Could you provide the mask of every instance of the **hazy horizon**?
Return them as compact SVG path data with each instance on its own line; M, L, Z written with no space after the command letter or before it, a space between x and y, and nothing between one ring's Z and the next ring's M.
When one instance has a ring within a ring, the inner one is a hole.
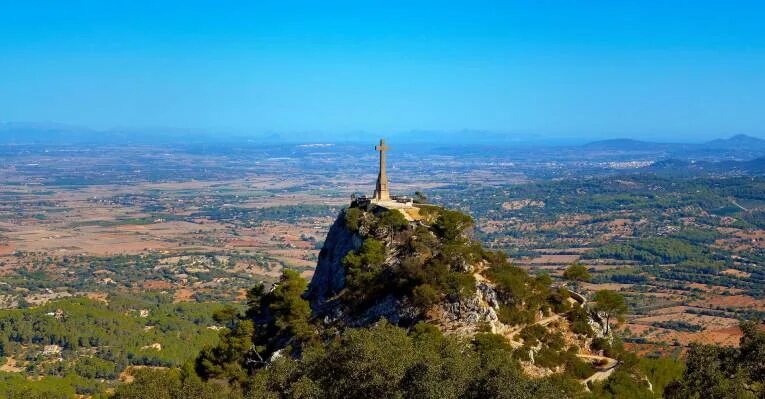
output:
M727 140L736 137L751 137L756 139L765 140L765 135L737 133L706 137L654 137L607 135L600 136L546 135L537 134L471 130L467 129L450 131L415 130L405 131L371 131L327 132L312 131L302 132L279 132L275 131L249 132L218 131L203 129L168 127L119 127L104 129L56 123L14 122L0 121L0 143L23 143L44 142L50 139L50 144L85 143L89 142L118 143L133 142L150 143L155 140L159 143L180 143L188 140L195 143L216 142L266 144L366 144L374 142L380 138L400 143L410 143L435 144L441 147L462 146L472 143L479 145L495 144L500 145L544 146L573 146L599 142L627 140L660 144L701 144L716 140Z

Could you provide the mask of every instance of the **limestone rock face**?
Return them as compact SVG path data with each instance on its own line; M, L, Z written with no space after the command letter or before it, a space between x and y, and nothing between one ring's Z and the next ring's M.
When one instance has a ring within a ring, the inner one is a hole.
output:
M316 269L308 289L307 298L310 302L313 309L317 309L323 306L327 300L344 288L345 284L345 270L342 260L350 251L357 250L362 246L362 238L349 230L345 224L345 212L341 212L331 227L319 255Z
M492 308L496 311L499 310L499 304L498 295L495 289L485 282L482 282L477 285L477 288L481 295L484 301Z
M496 312L499 307L495 291L491 286L481 283L477 285L475 295L458 301L448 301L435 306L431 313L432 321L439 325L446 331L464 334L472 334L478 332L481 327L489 326L493 329L495 325L499 324L499 319Z
M592 329L596 338L606 338L610 340L612 339L611 332L605 333L609 330L607 327L605 314L594 311L591 311L587 320L588 324Z

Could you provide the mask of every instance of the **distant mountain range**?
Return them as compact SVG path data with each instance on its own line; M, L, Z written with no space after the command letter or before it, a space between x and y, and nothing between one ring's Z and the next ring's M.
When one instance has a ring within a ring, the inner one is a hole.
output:
M632 139L614 139L592 142L584 145L585 148L593 150L616 151L658 151L701 150L712 150L716 151L723 150L765 150L765 140L743 134L739 134L726 139L718 139L699 144L689 143L662 143L636 140Z
M365 144L372 143L383 137L391 142L411 144L432 144L444 146L477 145L498 145L514 146L519 144L530 145L568 145L576 141L568 138L557 140L531 135L516 136L497 132L473 130L447 131L449 132L422 130L399 132L384 132L354 131L343 133L330 133L313 131L286 133L267 132L255 133L219 133L197 129L159 128L120 128L102 130L52 123L7 123L0 123L0 144L123 144L127 143L138 144L234 143L285 144L328 143Z
M610 158L616 160L666 161L670 160L702 162L707 161L748 161L765 156L765 140L745 135L738 135L725 139L718 139L702 143L664 143L638 140L626 138L597 141L581 145L572 144L573 138L567 142L528 135L521 139L517 136L495 132L465 130L453 132L417 131L383 134L391 143L406 144L410 151L457 153L473 148L495 152L518 153L528 154L534 151L542 158L566 153L582 159ZM164 144L240 145L326 143L370 144L377 141L381 135L377 133L355 132L340 135L321 133L284 134L272 133L253 135L218 134L192 129L122 129L100 130L57 124L0 123L0 145L66 145L89 144L112 145L137 144L141 145ZM685 166L701 167L697 165L689 164Z
M590 152L604 152L653 158L659 160L674 159L690 161L727 160L745 161L765 156L765 140L741 134L725 139L718 139L702 143L661 143L627 139L619 139L598 141L585 144L582 148Z

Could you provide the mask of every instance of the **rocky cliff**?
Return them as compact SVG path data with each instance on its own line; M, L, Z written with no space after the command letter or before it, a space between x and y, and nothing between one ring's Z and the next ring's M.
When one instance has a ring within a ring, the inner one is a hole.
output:
M358 250L361 246L363 241L358 234L351 231L346 225L345 216L347 210L343 210L332 225L325 239L324 244L319 254L317 266L309 287L307 298L314 310L319 310L326 304L327 300L337 295L345 287L345 267L342 260L352 251Z

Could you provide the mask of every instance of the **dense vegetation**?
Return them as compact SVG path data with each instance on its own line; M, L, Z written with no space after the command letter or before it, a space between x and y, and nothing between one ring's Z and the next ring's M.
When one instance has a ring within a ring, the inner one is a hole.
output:
M108 298L108 304L81 297L61 300L34 308L7 310L0 310L0 358L13 358L17 364L24 363L27 375L44 377L40 386L66 386L81 394L97 391L103 380L113 380L130 365L174 367L181 365L197 356L200 349L218 341L218 333L208 327L217 325L212 316L223 305L212 303L172 303L172 298L162 295L139 297L112 296ZM16 381L12 376L4 376L11 381Z
M641 359L624 350L619 341L595 340L592 347L620 360L620 367L607 381L593 385L589 394L578 381L593 371L573 355L575 349L562 346L560 336L537 326L526 327L520 335L528 346L542 345L543 349L536 356L536 364L552 367L565 363L566 373L534 380L523 374L518 362L527 359L528 347L513 349L502 336L481 332L474 337L444 336L437 328L422 322L406 329L381 322L366 328L347 328L342 331L324 330L310 318L307 302L301 297L307 283L294 272L286 272L274 289L267 292L261 284L248 292L248 307L244 312L218 306L208 308L205 314L187 311L189 318L201 324L212 323L222 326L217 344L208 345L195 359L178 357L171 368L131 370L135 382L117 386L114 398L130 399L135 398L179 399L184 398L323 398L370 397L435 398L659 398L665 385L670 398L699 397L755 397L762 388L762 360L765 355L765 335L753 324L742 325L745 333L740 350L705 346L692 346L685 374L679 363L670 359ZM103 384L93 379L114 373L114 364L93 356L74 363L71 368L31 381L14 374L0 374L0 397L71 398L75 393L105 396ZM64 309L66 303L75 303L79 307L107 307L103 303L77 299L53 303L50 309ZM161 310L169 306L177 312L186 306L157 303L151 310L157 319L148 319L161 325ZM582 317L581 309L575 307L567 314L574 323ZM131 310L123 299L115 298L113 309ZM705 396L704 392L717 392L720 396ZM649 392L646 378L650 380L654 390Z
M348 254L343 261L348 272L344 299L352 308L361 308L390 294L406 297L420 309L425 310L432 304L446 298L455 300L475 293L475 280L468 267L487 255L478 243L463 233L473 225L473 219L462 213L425 205L421 210L424 219L429 226L409 224L399 210L390 210L376 214L356 208L349 208L345 214L346 226L364 239L361 248ZM396 246L401 263L393 267L384 264L388 249L385 244Z
M286 273L274 290L266 293L259 286L252 290L248 299L250 305L243 314L234 315L228 311L219 312L216 318L226 321L227 329L221 333L221 343L202 352L194 367L186 367L180 372L140 372L136 383L118 387L116 398L141 398L149 392L161 392L160 398L189 397L187 392L195 392L196 397L267 398L297 397L302 398L393 397L428 398L452 398L531 397L548 398L571 397L583 393L583 387L573 379L561 376L542 379L531 379L523 375L518 363L518 353L500 336L486 333L478 335L473 339L442 335L439 329L425 323L418 323L407 331L383 321L366 328L348 328L341 332L324 330L309 320L303 310L308 305L301 297L299 289L305 287L297 273ZM285 349L278 352L267 351L285 345ZM271 360L268 367L263 367L268 356Z
M686 370L680 379L668 385L665 391L665 396L670 399L700 398L751 399L765 397L765 333L757 323L744 323L740 326L744 334L741 340L739 348L695 344L691 346L686 359Z

